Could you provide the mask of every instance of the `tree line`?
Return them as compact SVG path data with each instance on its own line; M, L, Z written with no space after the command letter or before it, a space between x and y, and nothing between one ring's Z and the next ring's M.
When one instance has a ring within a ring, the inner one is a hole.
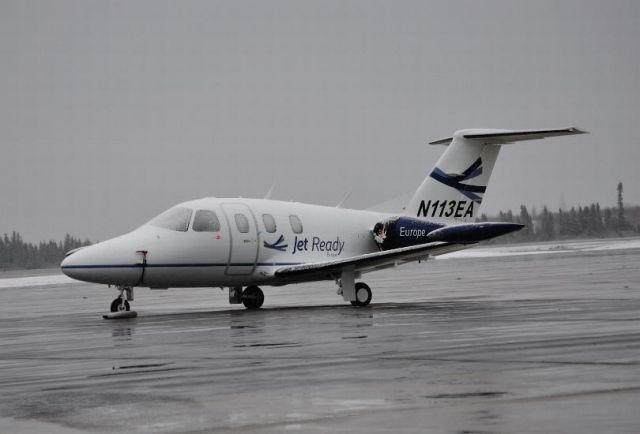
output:
M598 238L628 236L640 233L640 207L627 208L622 218L616 213L616 209L610 208L602 209L597 202L587 206L573 207L569 210L549 211L546 205L539 214L535 210L529 211L525 205L521 205L519 213L515 214L510 210L505 212L501 211L497 216L489 217L483 214L478 221L496 221L518 223L525 225L523 229L510 235L500 238L500 241L518 242L535 241L547 241L559 239L582 238Z
M617 183L617 206L602 209L598 202L585 206L573 207L569 210L550 211L545 205L539 214L534 209L529 211L525 205L521 205L519 213L515 214L511 210L505 211L500 211L498 215L490 217L484 214L477 220L482 221L496 221L518 223L525 225L523 229L510 235L500 238L500 242L549 241L559 239L582 238L597 238L627 236L640 234L640 206L625 207L623 201L623 183Z
M67 252L73 249L92 244L88 239L83 241L68 234L67 234L62 242L50 241L35 243L25 242L17 231L13 231L10 235L6 233L0 239L0 271L15 269L32 269L58 267Z

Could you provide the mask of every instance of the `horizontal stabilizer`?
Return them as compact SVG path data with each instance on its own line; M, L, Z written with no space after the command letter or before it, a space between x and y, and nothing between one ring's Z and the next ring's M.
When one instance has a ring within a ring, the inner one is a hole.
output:
M484 222L482 223L473 223L447 226L434 230L427 235L427 239L433 242L437 241L460 244L470 244L504 235L522 229L525 225L513 223L491 222Z
M462 138L473 140L477 140L487 144L501 144L512 143L517 141L534 140L550 137L562 136L566 135L585 134L589 132L573 127L567 127L569 128L537 130L463 130L458 132ZM433 145L448 145L453 141L452 137L429 142Z

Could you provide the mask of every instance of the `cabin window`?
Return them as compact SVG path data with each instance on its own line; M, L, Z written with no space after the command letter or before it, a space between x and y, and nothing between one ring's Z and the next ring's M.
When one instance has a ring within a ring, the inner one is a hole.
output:
M290 223L292 230L295 234L299 234L303 232L303 226L301 221L299 217L295 215L290 215L289 218Z
M262 217L266 232L271 233L275 233L277 229L277 226L275 220L273 216L269 214L263 214Z
M150 225L159 227L176 231L186 232L190 222L193 210L185 207L178 206L168 210L151 220L148 224Z
M238 231L241 233L248 233L249 231L249 221L247 217L243 214L235 214L234 217Z
M202 232L220 232L220 223L215 211L205 210L196 211L192 226L193 231Z

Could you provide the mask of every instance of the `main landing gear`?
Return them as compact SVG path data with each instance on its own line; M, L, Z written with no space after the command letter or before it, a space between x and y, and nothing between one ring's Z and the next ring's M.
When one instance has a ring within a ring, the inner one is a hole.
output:
M335 280L339 287L337 291L337 294L342 296L345 301L349 301L353 306L362 307L369 305L372 299L372 292L369 286L363 282L355 282L355 278L359 277L359 273L356 273L352 270L342 270L340 279Z
M372 296L372 292L369 286L363 282L357 282L355 285L355 300L352 300L351 303L354 306L360 307L367 306L371 302Z
M258 286L252 285L243 290L242 287L229 287L229 304L238 304L242 303L248 310L255 310L260 308L264 302L264 295L262 291Z
M264 295L261 289L257 286L249 286L243 291L242 296L242 302L247 309L253 310L258 309L263 305L264 299Z

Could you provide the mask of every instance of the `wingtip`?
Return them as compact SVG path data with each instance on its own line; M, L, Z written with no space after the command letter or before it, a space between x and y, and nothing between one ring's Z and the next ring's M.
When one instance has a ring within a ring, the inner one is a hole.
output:
M448 145L452 142L453 138L454 137L450 137L442 139L441 139L429 142L429 145Z
M591 133L587 130L581 128L575 127L569 127L568 130L575 134L589 134Z

